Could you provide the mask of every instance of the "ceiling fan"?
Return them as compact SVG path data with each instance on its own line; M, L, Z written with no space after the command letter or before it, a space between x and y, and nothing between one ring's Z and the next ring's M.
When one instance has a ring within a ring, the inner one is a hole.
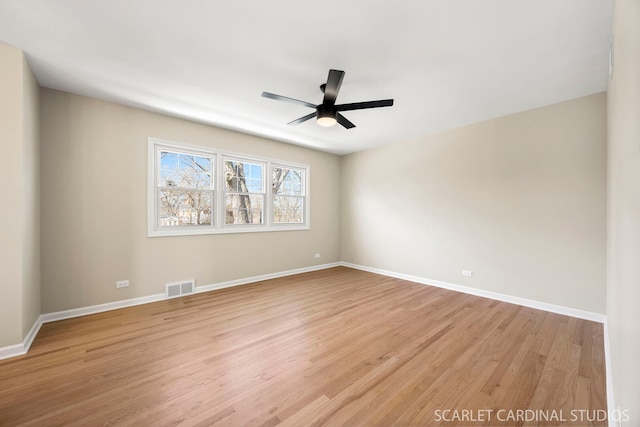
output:
M317 105L304 101L271 93L267 92L262 93L262 97L293 103L315 109L315 112L299 118L288 123L290 125L297 125L315 117L318 125L327 127L332 126L338 123L348 130L356 126L343 116L340 112L347 111L392 106L393 104L393 99L352 103L346 104L335 104L345 72L340 70L330 69L328 75L327 82L320 86L320 90L325 94L322 103Z

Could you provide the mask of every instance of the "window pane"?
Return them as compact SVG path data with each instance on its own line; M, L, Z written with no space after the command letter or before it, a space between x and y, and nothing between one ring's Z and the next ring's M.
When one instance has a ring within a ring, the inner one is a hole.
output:
M273 193L277 195L288 195L303 196L303 190L304 170L300 169L291 169L274 167L272 171Z
M225 191L242 192L263 193L264 191L263 165L247 162L229 160L225 160Z
M226 195L225 200L225 224L263 224L264 196L260 195L253 195L231 193Z
M164 187L194 188L199 189L213 189L212 176L212 163L211 158L183 153L178 153L166 151L161 151L160 154L161 161L159 186Z
M159 185L163 187L168 187L177 186L178 181L178 177L177 170L165 169L161 169L160 174L160 180Z
M210 189L211 187L211 175L208 173L197 173L195 176L195 188L200 189Z
M252 164L245 164L250 167L250 173L246 176L253 178L257 178L261 180L262 178L262 165Z
M304 197L286 196L275 195L274 198L274 208L273 206L274 223L303 223L304 214L303 216L304 209Z
M195 159L196 164L197 168L196 172L210 172L211 170L211 159L207 157L196 156Z
M249 192L258 193L262 193L263 191L262 184L262 180L260 179L256 179L250 178L252 179L246 179L246 184L248 193Z
M195 156L188 154L183 153L179 154L180 165L180 169L189 170L189 169L193 169L195 164Z
M160 227L167 227L193 226L204 225L211 225L212 201L212 192L208 191L166 190L160 190Z
M179 154L178 179L178 186L182 188L195 188L195 170L193 166L195 162L194 161L194 156L183 154Z
M178 160L178 154L173 152L161 151L161 169L168 169L177 170Z
M178 154L173 152L161 151L160 156L160 179L159 186L173 186L177 185L178 181Z

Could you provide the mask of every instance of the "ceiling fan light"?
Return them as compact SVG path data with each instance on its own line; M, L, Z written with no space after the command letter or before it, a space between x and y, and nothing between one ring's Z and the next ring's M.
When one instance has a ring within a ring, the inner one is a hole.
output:
M317 107L317 124L324 127L329 127L335 125L337 121L336 117L337 113L331 106L327 106L322 104Z
M317 120L317 124L324 127L329 127L334 125L337 123L336 119L330 116L326 116L322 117L318 117Z

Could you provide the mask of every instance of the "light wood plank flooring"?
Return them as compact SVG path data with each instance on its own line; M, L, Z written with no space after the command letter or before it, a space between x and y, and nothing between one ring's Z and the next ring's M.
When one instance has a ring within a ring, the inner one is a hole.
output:
M0 362L0 425L54 425L77 426L110 425L159 426L163 425L286 426L331 425L421 426L522 425L522 420L505 420L510 410L531 409L548 417L561 416L568 421L529 422L525 425L606 425L602 422L571 422L571 410L606 410L602 325L586 321L341 267L78 318L43 325L28 355ZM467 411L476 421L444 421L445 410ZM494 411L490 420L478 421L480 411ZM496 419L502 409L503 421Z

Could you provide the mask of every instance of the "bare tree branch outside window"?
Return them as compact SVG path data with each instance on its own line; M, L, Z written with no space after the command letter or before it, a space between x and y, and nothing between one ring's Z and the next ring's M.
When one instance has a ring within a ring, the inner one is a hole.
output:
M225 160L225 224L262 224L264 220L263 216L264 208L264 165L255 163L231 160Z
M213 205L212 182L212 159L208 157L163 151L160 154L160 221L162 226L186 226L211 225Z
M273 195L273 219L274 223L299 223L303 222L304 214L304 171L302 170L274 167L272 171Z

